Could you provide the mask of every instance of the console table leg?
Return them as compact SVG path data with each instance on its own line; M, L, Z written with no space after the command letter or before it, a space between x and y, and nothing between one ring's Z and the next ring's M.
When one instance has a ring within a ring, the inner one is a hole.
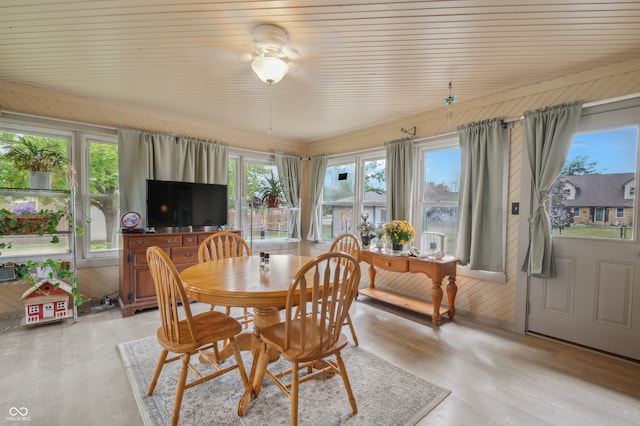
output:
M374 266L372 265L370 265L368 269L368 272L370 280L370 288L375 288L375 282L376 270Z
M443 291L441 287L442 282L436 282L434 281L432 285L431 294L433 306L432 320L435 325L440 325L441 320L440 309L442 299L443 295Z
M453 319L455 315L455 299L457 292L456 277L449 276L448 284L446 288L448 301L448 305L449 309L448 314L449 318Z

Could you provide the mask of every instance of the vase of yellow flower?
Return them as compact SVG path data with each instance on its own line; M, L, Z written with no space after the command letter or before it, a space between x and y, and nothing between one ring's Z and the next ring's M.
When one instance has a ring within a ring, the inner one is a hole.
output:
M409 222L405 220L393 220L393 221L385 225L385 232L392 244L392 250L395 252L402 252L405 244L407 244L415 238L415 230Z

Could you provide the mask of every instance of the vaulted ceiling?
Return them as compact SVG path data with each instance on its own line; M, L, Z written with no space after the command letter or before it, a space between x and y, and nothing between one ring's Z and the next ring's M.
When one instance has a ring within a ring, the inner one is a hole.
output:
M48 89L209 122L216 125L264 134L271 128L274 136L297 142L314 141L442 107L451 83L458 103L587 70L640 57L640 1L503 0L395 1L382 2L357 0L347 2L311 0L276 1L98 0L1 0L0 5L0 80ZM251 55L255 53L252 32L258 25L267 23L281 26L288 34L287 52L292 70L278 83L269 87L251 71Z

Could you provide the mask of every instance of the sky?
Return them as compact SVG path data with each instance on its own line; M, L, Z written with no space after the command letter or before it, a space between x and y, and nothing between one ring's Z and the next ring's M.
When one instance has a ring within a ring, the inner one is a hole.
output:
M638 131L638 127L632 126L602 131L576 134L566 161L570 161L579 156L587 156L587 162L596 162L595 167L598 172L605 174L635 172L636 168ZM459 150L456 148L437 151L430 151L427 155L427 181L450 184L459 181Z
M607 174L612 173L620 173L635 172L636 168L638 131L638 127L626 127L610 130L577 134L575 138L568 156L568 161L574 159L578 156L586 156L589 162L596 162L595 168L598 172Z

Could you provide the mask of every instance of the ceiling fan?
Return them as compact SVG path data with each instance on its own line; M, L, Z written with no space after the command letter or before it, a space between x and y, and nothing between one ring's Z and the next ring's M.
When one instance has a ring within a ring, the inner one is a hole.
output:
M287 47L288 36L285 30L277 25L269 24L263 24L255 28L253 32L253 40L257 56L252 58L251 64L251 68L262 81L270 85L278 83L290 70L289 60L295 55L295 51Z

